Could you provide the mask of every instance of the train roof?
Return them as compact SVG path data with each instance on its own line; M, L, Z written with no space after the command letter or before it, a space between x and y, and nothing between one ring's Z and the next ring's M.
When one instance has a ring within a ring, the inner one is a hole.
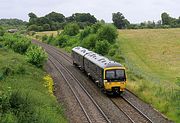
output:
M83 56L87 54L88 53L93 52L88 50L88 49L81 47L75 47L71 50Z
M89 60L98 66L102 68L115 67L122 67L122 65L120 63L113 61L109 59L94 52L82 47L75 47L71 50L73 51L85 57L85 58Z
M122 65L120 63L113 61L109 59L94 52L91 52L87 54L86 53L85 58L89 60L98 66L102 68L115 67L122 67Z

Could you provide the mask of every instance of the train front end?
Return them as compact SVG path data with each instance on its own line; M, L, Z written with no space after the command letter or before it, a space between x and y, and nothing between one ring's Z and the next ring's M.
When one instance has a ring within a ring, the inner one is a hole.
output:
M127 79L125 69L124 67L111 67L109 68L105 68L104 71L104 90L109 93L116 94L120 94L125 91L126 83L127 83Z

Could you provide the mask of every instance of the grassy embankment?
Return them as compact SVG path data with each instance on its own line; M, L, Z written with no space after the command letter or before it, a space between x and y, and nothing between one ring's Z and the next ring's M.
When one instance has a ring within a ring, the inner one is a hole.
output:
M63 112L62 108L58 103L55 97L53 96L52 87L53 82L50 76L47 75L43 70L36 67L27 62L24 55L21 55L10 50L5 48L2 48L2 45L0 45L0 99L0 122L3 123L27 123L31 122L36 123L53 123L66 122L66 120L63 114Z
M118 54L122 55L125 59L125 64L128 69L129 77L128 88L134 92L140 97L147 102L151 104L171 119L177 122L180 122L179 115L180 117L180 29L152 29L154 30L148 29L144 30L125 30L119 31L119 41L118 41L121 53Z

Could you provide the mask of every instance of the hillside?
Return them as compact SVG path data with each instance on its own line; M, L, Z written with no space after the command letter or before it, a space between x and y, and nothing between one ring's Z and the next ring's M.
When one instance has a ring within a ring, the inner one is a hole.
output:
M180 28L176 29L153 29L131 30L119 30L119 39L118 43L120 48L121 54L125 59L125 64L129 72L129 80L128 87L132 90L147 102L152 104L162 112L172 119L178 121L178 115L180 112L178 109L180 103L178 100L180 99L179 94L180 96L180 83L179 79L180 75L180 64L179 60L180 48Z
M3 123L27 123L31 122L46 123L51 123L68 122L63 114L63 110L61 105L59 105L56 99L52 94L53 93L52 86L53 81L51 77L44 72L43 70L36 67L26 62L25 56L18 54L6 48L2 48L2 45L0 45L0 101L0 122Z

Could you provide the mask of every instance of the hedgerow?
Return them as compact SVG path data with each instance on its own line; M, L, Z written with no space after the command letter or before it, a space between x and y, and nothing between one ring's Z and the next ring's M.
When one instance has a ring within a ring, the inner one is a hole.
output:
M16 52L21 54L25 54L27 57L28 62L29 62L38 67L42 67L44 63L45 63L47 59L47 55L43 49L39 46L36 46L32 45L30 39L20 35L16 34L5 34L3 37L2 41L4 46L5 46L9 48ZM44 38L44 40L46 39L50 40L49 42L53 41L52 40L48 39L52 37L46 37L48 38Z

